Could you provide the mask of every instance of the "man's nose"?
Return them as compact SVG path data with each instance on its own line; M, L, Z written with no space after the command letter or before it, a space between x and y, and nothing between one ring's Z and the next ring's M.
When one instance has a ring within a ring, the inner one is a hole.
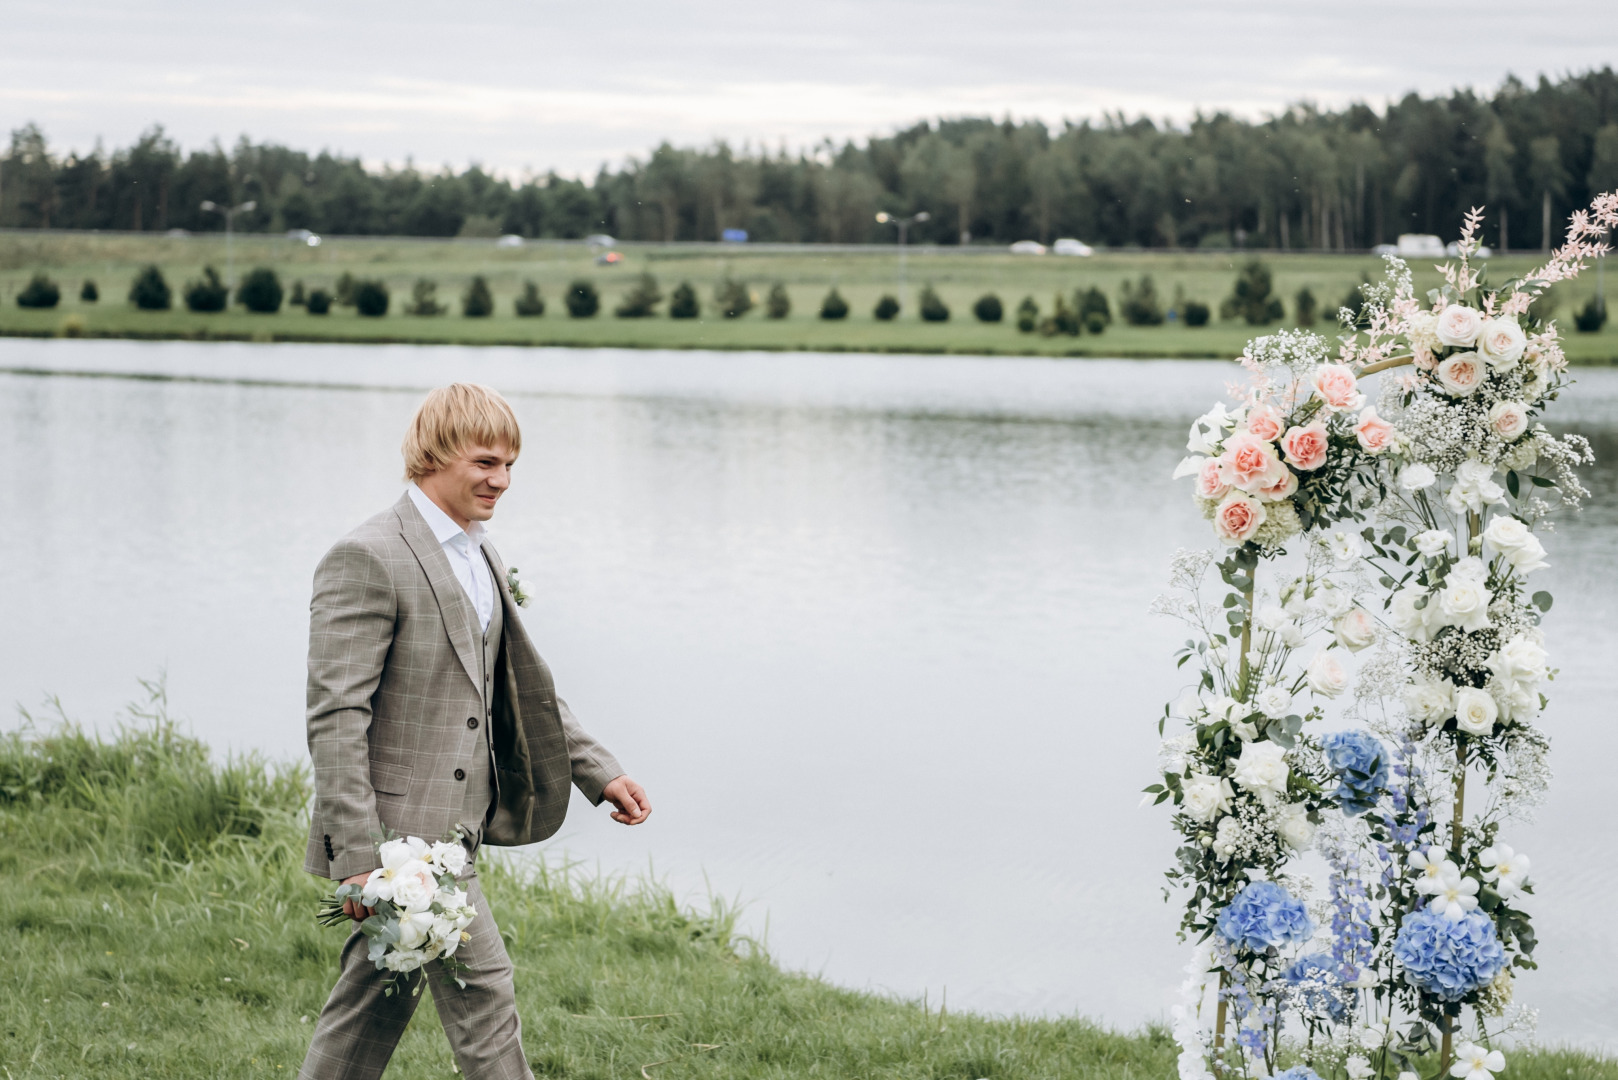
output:
M500 490L503 490L509 487L510 479L510 475L509 470L500 470L490 476L488 482L490 486Z

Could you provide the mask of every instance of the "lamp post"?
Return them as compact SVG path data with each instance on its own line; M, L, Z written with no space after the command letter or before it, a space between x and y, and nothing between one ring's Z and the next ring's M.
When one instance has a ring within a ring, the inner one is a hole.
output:
M249 212L256 209L256 200L250 200L233 207L221 205L206 199L200 205L200 209L206 212L219 212L225 217L227 249L227 290L233 293L236 285L234 274L233 247L233 219L238 213Z
M905 298L906 268L905 248L908 230L911 225L930 221L930 214L924 210L908 217L901 217L880 211L875 218L878 223L895 225L898 230L898 283L899 299L902 304Z

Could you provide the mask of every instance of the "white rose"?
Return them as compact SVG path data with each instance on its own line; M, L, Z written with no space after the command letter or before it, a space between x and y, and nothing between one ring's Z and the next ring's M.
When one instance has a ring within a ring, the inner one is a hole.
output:
M1434 529L1425 531L1415 536L1412 541L1418 552L1425 557L1430 558L1448 550L1455 540L1450 530Z
M1478 351L1498 370L1506 371L1515 367L1522 356L1527 344L1525 334L1517 320L1508 316L1486 321L1481 327L1477 342Z
M1255 703L1266 716L1279 719L1289 714L1293 699L1291 694L1284 687L1277 685L1263 688L1257 695Z
M1234 770L1233 779L1247 790L1265 798L1284 793L1287 786L1289 771L1285 758L1286 750L1275 742L1245 742Z
M1548 677L1548 654L1543 647L1526 635L1518 634L1505 643L1487 662L1490 669L1502 680L1537 684Z
M1499 708L1499 717L1503 722L1529 717L1537 713L1540 703L1536 692L1531 685L1525 682L1505 682L1495 679L1489 681L1488 690Z
M1343 530L1335 530L1324 538L1323 543L1339 566L1352 563L1360 558L1362 553L1362 545L1359 535Z
M1390 618L1395 628L1407 638L1419 642L1428 642L1431 638L1431 620L1435 607L1434 597L1415 588L1400 589L1394 596L1390 608ZM1423 596L1429 598L1426 607L1417 609L1416 603Z
M422 860L413 860L396 872L393 878L392 903L408 912L425 911L431 904L437 888L430 866Z
M1545 568L1549 565L1545 558L1545 549L1537 537L1530 534L1521 547L1506 556L1507 562L1519 573L1525 575L1539 569Z
M1308 819L1306 808L1300 804L1292 804L1283 808L1278 825L1278 833L1284 842L1294 849L1300 851L1306 850L1314 839L1315 827Z
M1486 736L1492 733L1494 725L1499 713L1498 707L1493 697L1483 690L1467 687L1456 691L1456 715L1458 728L1465 733L1477 736Z
M1353 591L1325 582L1317 593L1317 601L1323 613L1329 617L1336 618L1345 614L1354 607Z
M1367 1057L1352 1054L1345 1062L1345 1070L1348 1080L1369 1080L1375 1073Z
M1399 472L1397 479L1397 484L1402 491L1411 492L1427 488L1436 482L1436 474L1432 468L1424 463L1417 462L1408 465Z
M1352 652L1357 652L1373 644L1376 638L1376 630L1374 621L1364 609L1356 606L1335 620L1333 627L1334 634L1338 643Z
M434 917L430 911L423 910L416 912L405 912L398 917L399 947L406 949L419 949L428 942L433 927Z
M1489 591L1478 582L1465 578L1455 580L1453 573L1449 582L1438 595L1439 614L1444 624L1470 632L1484 629L1490 626L1487 609L1492 598Z
M1336 657L1326 650L1320 650L1311 660L1306 669L1306 680L1309 687L1314 693L1327 698L1337 698L1348 686L1348 677L1346 671Z
M1468 556L1457 561L1448 572L1447 580L1451 582L1465 580L1481 585L1486 583L1488 575L1487 565L1478 556Z
M1195 773L1182 784L1183 804L1185 812L1199 822L1207 823L1229 811L1234 792L1228 780L1203 773Z
M1520 548L1531 534L1527 525L1517 518L1499 513L1492 518L1482 536L1488 550L1495 554L1508 554Z
M1435 372L1438 382L1452 397L1466 397L1475 392L1485 381L1487 374L1486 366L1477 353L1473 352L1455 353L1438 364Z
M1414 719L1428 725L1441 724L1455 714L1453 684L1445 680L1430 681L1424 680L1413 683L1404 691L1404 701L1409 715Z
M465 846L458 842L438 842L431 846L430 858L432 862L441 872L458 875L464 870L467 859Z
M1520 438L1528 429L1528 415L1526 407L1521 402L1511 401L1500 401L1491 407L1487 417L1490 428L1502 439L1509 442Z
M1481 313L1475 309L1459 304L1450 304L1438 313L1435 334L1439 342L1446 346L1461 347L1472 345L1477 339L1483 324Z
M1280 632L1291 620L1286 610L1281 606L1270 604L1259 609L1255 618L1255 623L1260 629L1276 633Z

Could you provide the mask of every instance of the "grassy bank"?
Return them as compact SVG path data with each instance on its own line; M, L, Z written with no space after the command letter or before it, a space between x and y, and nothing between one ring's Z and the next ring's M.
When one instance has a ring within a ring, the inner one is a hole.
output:
M1101 335L1046 337L1017 331L1011 311L1027 295L1049 314L1054 295L1094 286L1106 293L1116 312L1122 284L1150 273L1165 307L1179 295L1216 307L1229 294L1241 257L1226 253L1168 252L1106 253L1085 259L915 248L909 256L904 310L894 322L876 321L871 311L882 294L897 291L895 251L782 250L634 244L618 266L597 266L592 251L578 244L533 241L519 249L497 249L491 241L336 237L315 248L281 238L243 237L235 241L237 273L258 265L273 267L285 283L330 289L343 272L387 282L394 300L388 316L366 319L343 307L319 317L290 306L271 316L246 313L194 314L184 310L179 290L210 264L225 272L224 238L216 235L186 237L9 233L0 238L0 334L45 336L66 332L108 337L490 344L1095 356L1232 357L1261 329L1217 319L1207 327L1128 327L1119 319ZM1381 261L1367 255L1263 254L1272 270L1291 325L1297 290L1308 287L1326 310L1340 303L1363 276L1378 277ZM664 293L689 280L704 305L701 319L617 319L611 312L641 270L653 272ZM1591 335L1572 332L1571 315L1595 290L1594 274L1558 287L1555 313L1567 331L1569 356L1581 363L1618 362L1618 321ZM760 299L777 281L786 288L793 308L786 319L768 320L760 307L735 320L716 315L713 286L728 274L747 283ZM145 264L159 264L175 292L174 311L138 311L125 299L134 273ZM14 298L35 270L44 270L63 286L63 302L53 310L20 310ZM567 284L578 277L594 281L603 298L602 312L592 319L569 319L560 301ZM434 317L402 315L413 281L432 278L451 313ZM474 274L488 278L497 306L493 317L461 317L459 298ZM916 291L931 282L953 313L946 323L925 323L916 315ZM518 318L511 305L526 280L536 282L548 305L543 317ZM980 324L970 312L975 300L989 291L1001 298L1007 317L1000 324ZM834 286L852 310L841 322L817 318L823 296ZM1497 279L1528 270L1538 258L1513 255L1490 264ZM102 298L94 304L78 300L80 283L95 279ZM1432 287L1439 275L1418 264L1418 287ZM1326 318L1316 328L1333 332Z
M312 922L317 886L300 871L306 773L245 758L213 765L202 747L174 730L156 697L119 736L103 742L65 726L0 739L0 943L8 968L0 987L0 1066L7 1077L285 1077L295 1074L331 980L341 933ZM527 1051L537 1075L578 1078L829 1077L956 1078L1173 1077L1175 1053L1162 1030L1114 1034L1081 1020L987 1019L842 989L776 968L761 950L735 935L730 910L688 911L656 887L629 889L552 871L529 881L493 866L482 875L515 960ZM424 1003L393 1061L391 1078L450 1076L452 1060L432 1009ZM1572 1052L1514 1055L1513 1080L1618 1080L1618 1064Z

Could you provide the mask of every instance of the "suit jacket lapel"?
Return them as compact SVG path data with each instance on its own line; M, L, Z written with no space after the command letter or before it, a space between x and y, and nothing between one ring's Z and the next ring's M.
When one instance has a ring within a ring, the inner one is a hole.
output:
M427 578L440 610L441 616L451 643L470 680L481 694L482 686L479 677L478 642L473 630L475 615L470 601L456 578L442 547L407 494L394 507L401 523L401 534L415 555Z

